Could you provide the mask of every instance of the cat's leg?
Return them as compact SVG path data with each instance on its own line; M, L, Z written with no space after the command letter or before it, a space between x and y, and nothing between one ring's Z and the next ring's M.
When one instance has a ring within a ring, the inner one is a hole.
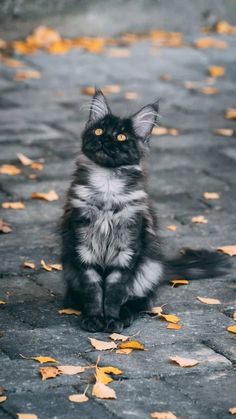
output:
M98 272L93 268L87 268L83 266L71 266L68 262L64 267L64 274L67 285L67 297L74 303L73 305L82 310L81 327L92 332L103 330L104 326L103 313L103 299L102 278Z

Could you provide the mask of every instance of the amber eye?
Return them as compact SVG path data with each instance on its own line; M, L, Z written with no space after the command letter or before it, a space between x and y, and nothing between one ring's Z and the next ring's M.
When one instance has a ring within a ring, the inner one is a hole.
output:
M95 135L97 136L101 136L102 135L104 131L100 128L97 128L95 131Z
M125 141L127 138L125 134L118 134L117 136L117 140L120 141Z

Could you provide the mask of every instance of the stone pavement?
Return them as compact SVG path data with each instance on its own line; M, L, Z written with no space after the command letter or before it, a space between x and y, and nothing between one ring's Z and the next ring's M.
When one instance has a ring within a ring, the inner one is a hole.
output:
M225 109L236 106L235 37L214 35L215 39L226 40L229 45L229 49L197 49L190 47L153 49L149 41L141 41L130 47L131 56L123 58L73 51L66 55L50 55L40 52L35 55L19 57L29 69L41 71L43 76L39 80L14 81L15 70L2 65L0 82L2 93L1 99L0 130L1 151L0 164L15 164L23 170L18 176L0 175L1 201L23 201L27 207L23 210L1 209L2 216L12 227L12 233L1 235L0 299L7 302L0 309L0 330L3 335L0 339L1 384L6 390L7 400L1 404L0 418L15 418L17 413L35 413L39 419L89 418L148 418L153 411L171 411L180 419L222 419L230 417L228 409L236 405L235 354L235 336L225 329L234 323L232 316L235 309L235 260L230 274L218 278L193 281L186 286L173 288L167 283L160 291L156 305L166 304L165 311L181 317L182 330L166 329L166 323L144 313L124 334L132 335L145 345L146 351L137 351L127 355L120 355L113 352L99 352L92 348L88 339L92 335L80 329L78 316L59 316L58 311L62 306L63 285L60 271L47 272L40 267L40 260L44 259L47 263L59 263L59 251L57 227L73 167L73 162L80 145L80 134L87 116L80 106L91 99L81 93L81 88L88 85L121 85L121 92L108 95L112 109L119 114L130 113L160 96L161 125L178 129L179 135L153 136L151 153L147 161L150 174L150 191L158 211L161 233L166 254L173 257L183 246L211 248L235 243L235 167L236 161L235 134L231 137L215 136L212 131L217 128L235 128L235 123L224 118ZM92 376L87 373L75 376L61 376L42 382L38 371L39 365L35 361L21 358L21 354L27 357L40 355L55 357L61 364L90 365L101 355L100 365L111 365L121 368L125 373L110 385L117 393L117 400L99 400L91 396L92 383L88 389L89 403L77 404L68 401L68 395L83 391ZM216 80L215 85L219 90L218 95L206 95L184 87L185 81L194 81L205 86L208 65L222 65L225 69L225 76ZM44 170L38 172L22 166L15 155L20 152L34 160L44 162ZM200 364L192 368L181 368L169 362L169 357L175 355L198 359ZM32 192L46 192L54 188L61 199L51 202L30 199ZM213 306L202 304L196 296L218 298L223 304ZM205 191L220 193L220 200L208 201L201 196ZM192 224L191 217L204 214L209 224ZM21 263L32 259L36 264L36 270L24 269ZM134 102L124 99L127 91L137 92L139 96ZM107 334L97 333L92 337L107 340ZM170 81L162 80L161 75L168 73L173 77ZM177 225L177 231L169 231L166 226ZM36 179L29 179L29 173L36 173Z

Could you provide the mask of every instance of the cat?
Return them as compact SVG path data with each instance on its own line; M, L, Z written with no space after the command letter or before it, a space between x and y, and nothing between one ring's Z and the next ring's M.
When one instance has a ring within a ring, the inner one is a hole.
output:
M96 89L91 105L89 117L82 135L82 149L78 157L74 174L68 193L61 227L63 276L67 286L66 300L70 306L82 310L81 327L89 331L121 332L124 327L130 326L140 311L149 310L154 302L158 289L171 272L171 261L165 262L162 253L162 248L158 234L157 219L147 189L147 175L144 164L145 157L153 127L156 125L158 116L158 102L147 105L130 117L122 118L113 115L101 90ZM226 259L221 255L208 251L185 250L184 254L172 261L173 273L196 279L223 274L224 267L228 267Z

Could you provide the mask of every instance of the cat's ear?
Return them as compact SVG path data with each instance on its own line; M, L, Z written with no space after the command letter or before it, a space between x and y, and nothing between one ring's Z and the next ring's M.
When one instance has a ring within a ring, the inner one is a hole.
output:
M132 116L131 119L134 131L137 136L141 138L145 141L151 134L153 128L157 121L158 115L158 110L159 106L157 100L157 102L145 106L139 111Z
M90 107L90 111L88 123L94 123L99 120L106 116L106 115L111 113L109 106L105 97L100 89L95 89L95 93L92 100Z

